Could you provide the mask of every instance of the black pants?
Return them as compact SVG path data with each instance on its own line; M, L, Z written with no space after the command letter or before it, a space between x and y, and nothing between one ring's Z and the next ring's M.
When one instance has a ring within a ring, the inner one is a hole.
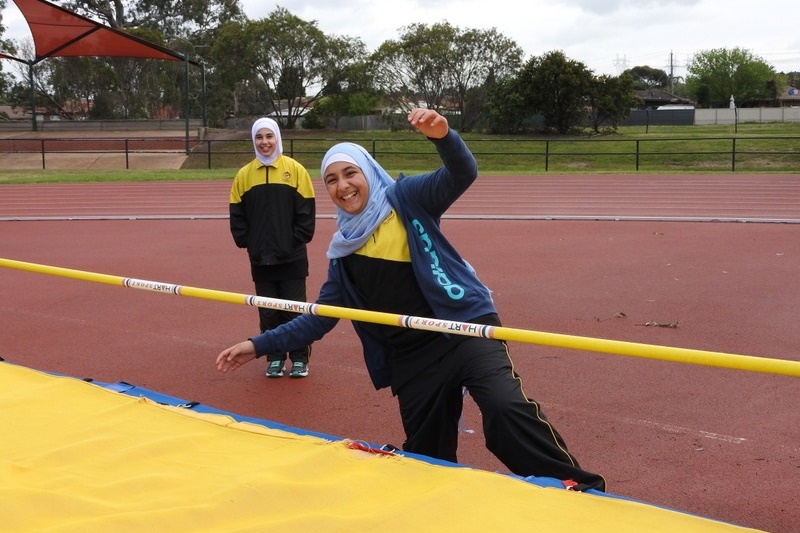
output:
M306 278L277 281L255 281L256 294L260 296L302 302L306 302ZM290 312L259 307L260 331L264 332L275 328L295 318L299 314ZM288 355L292 362L299 362L308 363L312 347L308 346L299 350L292 351ZM268 355L268 361L278 360L282 361L286 359L286 354L276 356Z
M577 461L568 451L563 439L542 413L539 405L523 393L521 379L515 372L505 344L499 341L479 338L469 338L460 343L437 363L401 387L397 392L406 438L403 450L457 463L458 426L463 404L462 387L466 387L481 411L487 448L515 474L522 476L543 476L576 481L583 488L605 489L605 482L602 476L582 470Z

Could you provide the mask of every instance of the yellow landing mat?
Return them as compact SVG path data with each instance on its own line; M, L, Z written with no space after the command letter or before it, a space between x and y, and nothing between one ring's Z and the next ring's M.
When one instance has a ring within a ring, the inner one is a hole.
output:
M0 365L0 532L192 532L396 532L422 531L551 532L578 531L609 532L741 532L747 529L630 501L533 485L501 474L465 468L434 465L416 459L372 454L348 448L345 442L297 435L237 421L223 414L200 414L120 394L78 379L56 376L9 364Z

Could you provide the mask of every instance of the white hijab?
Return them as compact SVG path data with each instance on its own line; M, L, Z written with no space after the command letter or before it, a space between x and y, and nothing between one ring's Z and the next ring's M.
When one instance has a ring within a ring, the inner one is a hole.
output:
M253 124L251 130L251 136L256 157L260 162L266 166L268 166L275 162L282 154L282 140L279 125L274 120L265 117L257 119ZM263 156L259 151L256 145L256 135L260 129L268 129L274 134L275 138L276 148L270 157Z

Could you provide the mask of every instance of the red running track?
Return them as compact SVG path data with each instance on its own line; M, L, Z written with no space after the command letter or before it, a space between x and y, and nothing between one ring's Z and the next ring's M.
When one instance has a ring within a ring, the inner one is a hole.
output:
M792 223L705 222L709 220L800 220L798 175L749 176L589 176L482 178L449 212L464 218L444 220L444 229L493 290L503 321L507 326L575 335L794 360L800 359L798 266L800 262L800 225ZM793 378L514 343L510 349L528 394L537 399L585 467L605 474L612 492L775 533L795 532L799 517L794 494L800 475L800 382ZM352 328L344 321L313 348L310 378L267 380L260 361L227 376L216 373L211 362L220 350L256 332L256 310L247 307L151 293L0 268L0 357L29 367L106 381L124 381L222 409L349 438L400 445L403 433L392 395L371 389ZM251 294L245 254L233 246L225 219L228 183L222 182L0 186L0 257L109 274ZM504 470L484 448L478 411L467 401L459 453L460 462L489 470ZM310 249L312 268L308 291L312 299L325 276L324 250L334 226L328 199L319 191L320 226ZM678 323L676 328L645 326L649 323Z
M690 220L757 221L796 222L800 220L800 174L720 175L568 175L481 177L450 210L448 216L482 218L563 219ZM227 216L227 196L230 184L224 181L164 182L2 185L0 191L0 220L23 220L57 218L210 218ZM315 180L319 215L332 217L334 209L319 180Z

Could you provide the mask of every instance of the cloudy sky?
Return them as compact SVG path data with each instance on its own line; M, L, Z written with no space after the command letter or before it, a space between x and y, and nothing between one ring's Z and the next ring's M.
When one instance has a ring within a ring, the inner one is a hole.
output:
M800 71L800 34L797 16L789 16L794 2L766 4L749 0L509 0L393 0L389 2L378 0L284 0L274 3L257 0L240 0L249 19L265 18L279 5L304 20L317 22L318 27L327 34L358 37L373 51L385 40L397 38L401 27L414 23L432 24L446 21L463 29L495 29L518 44L524 50L526 58L561 49L568 58L582 62L597 74L617 75L627 67L646 65L684 76L686 63L694 53L715 48L741 47L762 58L779 72ZM11 0L3 14L8 38L28 37L27 26Z
M696 52L717 48L741 47L749 50L769 63L778 71L800 71L800 34L797 16L789 16L793 2L766 4L749 0L421 0L393 0L389 2L377 0L283 0L277 4L304 20L315 21L324 33L360 37L372 51L385 40L398 38L398 28L413 23L432 24L445 21L461 28L487 29L494 28L517 43L529 57L542 55L553 50L562 50L569 58L582 62L597 74L617 75L626 68L645 64L669 72L671 53L676 75L684 75L686 62ZM250 19L265 18L277 5L261 0L243 0L242 5Z

